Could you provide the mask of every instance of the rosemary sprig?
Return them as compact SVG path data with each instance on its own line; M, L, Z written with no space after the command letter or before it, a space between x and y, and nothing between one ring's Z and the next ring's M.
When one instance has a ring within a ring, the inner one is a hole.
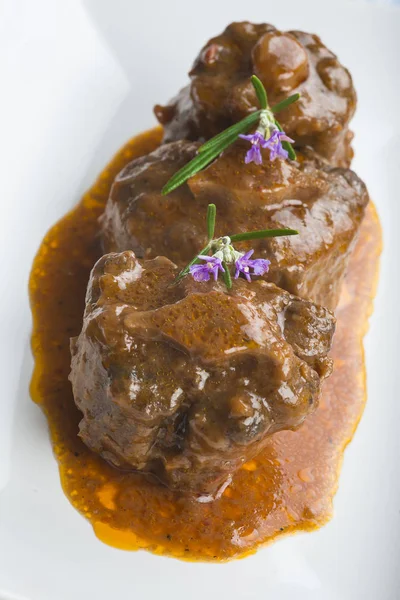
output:
M208 165L216 158L227 148L236 141L239 135L247 133L253 125L259 122L261 115L265 116L269 113L276 113L292 104L300 98L300 94L294 94L271 108L268 107L267 93L262 83L259 78L253 75L251 81L254 87L261 109L250 114L243 119L212 138L199 147L197 155L188 163L174 174L162 189L161 194L166 196ZM292 146L289 142L283 142L282 145L288 152L289 157L294 160L296 156ZM281 131L283 130L276 119L273 120L277 128Z
M203 262L197 257L207 255L212 252L214 258L219 257L224 270L223 277L228 290L232 289L232 279L229 266L232 262L232 254L240 257L242 255L234 250L232 243L256 239L273 237L297 235L298 231L291 229L278 229L260 230L224 236L217 239L213 239L215 229L216 213L216 208L215 204L209 204L207 211L207 225L208 243L189 263L184 269L182 269L175 279L174 283L177 284L190 272L190 268L194 265ZM229 249L228 254L224 254L224 247Z

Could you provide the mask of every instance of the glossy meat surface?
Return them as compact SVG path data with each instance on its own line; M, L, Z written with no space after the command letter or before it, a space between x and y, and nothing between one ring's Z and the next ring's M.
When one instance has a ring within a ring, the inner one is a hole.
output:
M165 129L164 142L182 139L197 140L208 139L260 107L249 78L255 73L262 81L267 90L270 106L276 104L290 95L299 92L302 96L297 103L279 113L279 119L286 133L294 139L296 148L311 147L316 154L326 159L334 166L349 167L353 153L350 144L353 136L347 127L356 107L356 95L350 74L337 58L321 41L318 36L298 31L281 32L271 25L244 22L230 24L223 33L210 40L200 52L190 72L190 83L166 106L156 105L155 111L156 116Z
M175 172L195 155L198 144L181 141L162 146L147 156L131 162L116 178L102 220L104 249L108 252L132 249L139 257L153 258L159 255L167 256L181 267L192 259L206 243L206 230L205 217L208 203L213 202L217 207L216 237L258 229L289 227L299 231L299 236L264 239L241 244L238 250L255 249L255 256L272 261L268 279L289 292L316 302L332 309L336 306L346 268L368 200L368 194L362 181L350 170L324 166L299 155L298 162L277 160L273 162L267 160L261 165L243 164L247 143L238 141L212 164L169 195L161 197L161 188Z
M76 404L83 414L79 435L89 447L117 467L152 473L171 488L202 494L215 494L239 466L261 451L269 436L278 430L297 428L317 406L321 381L331 372L331 360L327 358L336 321L328 310L293 296L262 279L249 284L243 280L236 280L231 293L227 294L222 282L196 283L188 276L178 285L171 285L177 272L176 266L164 257L140 262L131 251L103 256L96 264L89 280L82 333L71 341L72 359L71 380Z

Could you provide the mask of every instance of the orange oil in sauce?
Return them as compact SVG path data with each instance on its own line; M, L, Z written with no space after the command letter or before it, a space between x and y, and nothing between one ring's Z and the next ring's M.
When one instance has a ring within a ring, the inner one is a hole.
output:
M133 158L146 154L158 146L163 133L157 128L134 138L122 148L77 206L51 229L44 239L33 264L30 282L30 294L33 317L32 344L35 366L31 387L32 399L42 407L48 419L54 451L58 461L63 489L73 506L91 522L97 536L108 545L128 550L146 549L152 552L190 560L219 561L246 555L281 535L300 530L314 530L330 519L344 449L352 437L364 407L366 391L362 338L366 332L376 285L381 244L381 233L379 220L373 205L369 206L350 265L337 314L338 322L332 355L335 362L334 374L324 383L322 398L317 410L298 431L275 434L262 454L246 464L234 475L232 483L218 501L205 504L172 492L138 474L118 471L86 448L77 435L80 414L75 406L68 377L70 366L69 338L78 335L81 328L86 286L91 268L100 255L98 218L102 212L115 176Z

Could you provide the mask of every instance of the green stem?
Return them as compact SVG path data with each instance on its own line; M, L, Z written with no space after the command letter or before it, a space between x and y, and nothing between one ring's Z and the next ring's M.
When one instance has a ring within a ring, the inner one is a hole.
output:
M222 261L222 265L224 269L223 277L227 288L229 291L232 287L232 281L230 271L228 266L225 261Z
M215 204L210 204L208 205L207 214L207 227L208 241L210 242L213 240L214 236L215 227L216 215L216 208Z

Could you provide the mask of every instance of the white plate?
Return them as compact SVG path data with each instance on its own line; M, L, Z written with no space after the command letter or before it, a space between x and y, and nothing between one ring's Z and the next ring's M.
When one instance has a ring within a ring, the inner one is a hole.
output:
M71 600L122 598L166 599L243 598L343 600L394 600L400 598L400 499L399 439L400 405L398 375L399 318L398 299L400 204L398 185L400 144L399 75L400 11L355 3L293 1L233 0L228 2L155 0L140 3L121 0L9 1L2 22L2 45L1 142L4 148L1 202L1 293L0 297L2 390L0 437L0 599ZM60 487L56 462L52 455L44 417L27 395L32 363L29 347L30 317L27 295L27 280L32 258L46 230L75 203L108 159L129 136L153 125L152 104L166 101L186 80L186 73L201 44L232 20L269 21L281 27L316 31L352 71L359 96L359 107L354 121L356 157L354 167L366 181L383 221L385 246L378 297L366 345L369 401L355 438L346 453L333 520L319 532L286 538L246 559L222 565L191 564L154 556L145 552L128 553L110 548L97 541L89 525L70 505Z

